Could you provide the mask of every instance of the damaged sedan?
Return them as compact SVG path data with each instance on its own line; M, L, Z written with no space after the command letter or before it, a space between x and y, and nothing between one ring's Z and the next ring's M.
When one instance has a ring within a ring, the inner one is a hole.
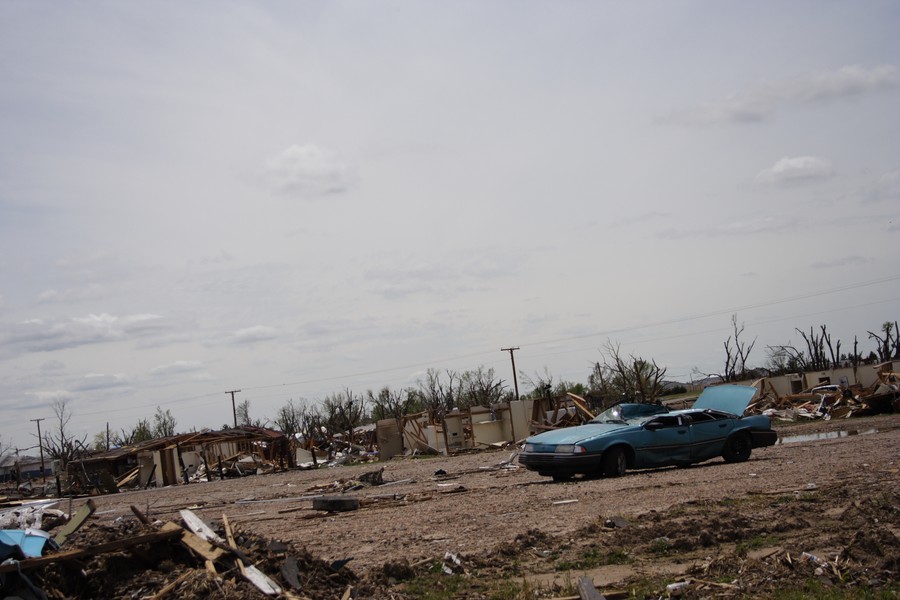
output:
M544 432L528 438L518 461L528 469L558 481L570 479L576 475L614 477L623 475L626 470L670 466L687 466L721 456L727 462L744 462L750 457L752 449L774 445L778 439L768 417L759 415L742 417L743 412L757 391L754 387L738 385L721 385L706 388L690 409L671 411L659 405L637 404L620 404L602 413L587 424Z

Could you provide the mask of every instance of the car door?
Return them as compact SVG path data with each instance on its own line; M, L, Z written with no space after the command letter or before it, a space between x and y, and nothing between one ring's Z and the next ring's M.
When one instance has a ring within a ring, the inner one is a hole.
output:
M720 413L699 411L682 417L689 423L691 442L691 462L698 462L704 461L721 455L725 441L732 430L734 426L733 420Z
M635 454L636 466L641 467L663 466L690 462L691 443L689 426L679 415L660 415L644 423L638 442L635 446Z

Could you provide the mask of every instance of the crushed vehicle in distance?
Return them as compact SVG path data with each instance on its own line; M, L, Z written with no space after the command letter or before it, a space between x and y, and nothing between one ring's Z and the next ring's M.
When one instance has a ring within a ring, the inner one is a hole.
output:
M579 426L548 431L529 437L518 461L528 469L558 481L568 480L577 475L614 477L623 475L626 470L670 466L687 466L721 456L727 462L744 462L750 457L752 449L774 445L778 439L768 417L760 415L741 416L757 391L755 387L738 385L722 385L706 388L690 409L671 411L662 406L645 404L620 404L602 413L590 422Z

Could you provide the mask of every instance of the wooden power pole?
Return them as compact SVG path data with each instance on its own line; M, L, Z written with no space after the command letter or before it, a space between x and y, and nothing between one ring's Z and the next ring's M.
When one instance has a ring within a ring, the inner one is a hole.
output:
M237 428L237 419L235 401L235 394L241 392L241 390L232 390L224 392L231 395L232 408L233 408L234 427Z
M45 482L45 469L43 449L41 433L40 426L40 422L45 418L39 418L37 419L31 419L31 421L37 423L38 439L40 451L41 469L42 480Z

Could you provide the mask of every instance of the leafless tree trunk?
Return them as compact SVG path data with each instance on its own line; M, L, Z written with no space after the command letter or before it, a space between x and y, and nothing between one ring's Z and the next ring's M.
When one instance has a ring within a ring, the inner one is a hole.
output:
M731 318L733 329L733 336L729 336L724 343L724 348L726 353L724 373L721 376L724 381L737 381L746 378L747 364L747 359L756 342L756 338L748 345L740 340L740 336L743 332L745 328L743 322L738 328L737 315L733 314ZM732 346L732 339L735 346Z
M885 337L882 337L872 331L868 331L869 339L875 339L879 342L876 349L880 363L895 359L900 359L900 330L898 330L898 325L896 321L892 323L888 321L882 325L882 331Z
M42 442L45 450L51 459L60 461L60 467L64 471L70 461L78 459L87 454L86 441L86 436L80 439L73 436L69 430L69 423L72 417L68 399L57 399L51 405L55 417L53 421L54 425L44 433Z
M653 360L646 360L635 355L623 356L619 344L608 341L605 348L604 362L596 364L589 380L592 390L597 390L605 400L604 405L620 401L634 401L650 403L655 402L663 393L666 368L660 366Z

